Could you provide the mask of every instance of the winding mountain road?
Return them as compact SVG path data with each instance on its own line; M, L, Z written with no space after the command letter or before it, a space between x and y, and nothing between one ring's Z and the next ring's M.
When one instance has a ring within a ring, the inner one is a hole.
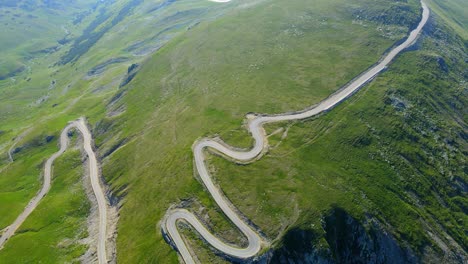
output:
M178 230L177 223L181 221L185 221L195 228L205 241L222 253L240 259L247 259L255 256L260 250L264 242L254 229L243 221L238 214L234 211L234 207L214 184L208 171L205 161L204 150L210 148L240 162L251 162L260 157L268 145L266 134L263 128L264 124L283 121L306 119L329 110L345 100L386 68L389 63L400 53L414 43L428 20L430 12L426 4L421 1L423 11L421 20L417 28L412 31L404 42L391 50L378 64L369 69L337 92L313 107L297 113L266 116L258 115L248 115L248 129L255 141L253 148L249 151L239 151L223 143L210 139L202 139L196 142L193 147L196 168L198 173L207 189L223 212L247 238L249 243L247 248L241 248L226 244L207 230L194 214L185 209L174 209L168 211L162 223L162 232L172 245L175 246L183 260L187 264L196 263ZM230 0L212 0L218 2L227 2Z
M107 263L106 245L107 211L107 202L99 182L99 172L97 159L92 147L92 136L83 118L81 118L68 124L63 130L60 137L60 150L51 156L46 162L44 170L44 182L41 190L29 203L25 209L11 225L6 230L0 238L0 250L8 240L10 238L14 235L16 231L23 223L27 218L35 209L43 198L50 190L51 184L52 166L55 160L65 152L69 145L68 133L71 129L75 128L79 130L83 137L84 145L84 149L88 157L89 167L89 174L91 181L92 188L98 202L99 218L99 233L97 251L99 264Z

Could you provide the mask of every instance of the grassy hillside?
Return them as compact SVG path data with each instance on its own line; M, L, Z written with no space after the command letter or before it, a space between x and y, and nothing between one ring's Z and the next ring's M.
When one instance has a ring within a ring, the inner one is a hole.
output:
M88 234L87 223L87 216L89 213L89 202L84 192L83 168L81 156L79 150L73 150L67 152L59 159L54 167L54 176L51 190L38 207L18 230L16 235L10 240L0 252L1 263L75 263L85 253L88 246L81 239L86 238ZM9 196L13 201L15 197ZM28 251L28 255L23 253Z
M316 119L304 122L283 124L284 129L288 129L288 137L281 141L281 134L272 139L273 143L282 142L270 150L269 154L259 162L248 166L237 166L217 157L213 161L218 181L233 202L271 237L275 236L282 228L310 230L315 236L309 243L318 243L330 250L333 241L324 240L329 235L321 222L322 215L327 215L333 208L343 208L350 214L365 223L376 219L389 229L398 240L410 246L416 255L428 261L436 259L442 260L445 253L448 262L462 263L466 258L467 242L465 232L467 226L465 190L467 181L466 164L467 149L466 138L466 120L467 88L465 83L466 51L461 40L449 29L441 24L441 20L433 20L420 43L417 51L411 51L403 55L380 77L353 98L328 114ZM285 226L285 220L295 213L299 216ZM443 49L438 48L450 38L451 45ZM298 252L301 258L308 252ZM268 131L277 130L277 125ZM293 242L284 240L280 244Z
M161 47L172 38L207 20L213 19L233 6L220 6L209 2L189 1L168 4L164 1L145 1L135 5L128 11L128 0L102 2L99 6L85 7L89 3L94 1L77 1L84 6L75 13L75 5L69 5L71 9L54 19L65 19L61 21L55 21L54 25L64 25L70 34L41 22L57 8L63 8L62 3L52 7L37 5L33 11L24 10L17 1L11 6L2 6L0 12L11 13L31 12L38 16L29 20L24 17L25 23L45 26L34 33L45 36L41 40L45 44L23 47L18 45L21 41L20 37L14 39L15 43L11 44L12 50L2 41L2 55L9 56L17 63L24 66L24 70L12 72L0 80L0 208L2 215L0 219L0 232L14 220L33 196L38 192L42 183L41 176L44 161L57 150L57 137L67 122L81 116L87 116L94 123L105 115L107 101L119 89L119 85L126 77L127 69L131 64L140 62ZM25 240L17 239L11 249L0 252L10 259L19 248L28 248L42 238L43 247L38 247L36 253L25 256L24 262L36 262L40 253L51 262L60 262L51 251L56 251L57 242L69 237L69 233L58 231L46 241L49 223L42 220L40 215L33 214L30 221L34 223L41 222L35 229L45 231L24 230L24 235L30 237L28 243L22 244ZM85 40L91 45L71 62L60 65L61 59L72 52L75 38ZM67 211L66 204L74 202L71 197L51 196L47 202L64 205L57 210ZM62 223L62 214L50 212L54 209L49 207L43 210L50 213L50 222ZM74 259L76 251L58 251L63 259ZM18 24L13 24L15 33L27 36L29 32ZM9 32L0 32L0 39L4 40L9 37ZM96 31L100 32L104 26L106 31L97 38L92 33ZM61 229L61 223L50 229ZM105 13L105 20L99 17L100 13ZM10 160L8 152L11 152L14 162ZM77 189L76 192L84 195L83 190ZM61 166L62 161L58 160L56 166Z
M70 41L75 38L96 40L87 52L83 52L75 62L62 65L58 63L73 50L71 41L62 45L58 51L38 55L26 64L26 70L4 80L0 80L0 149L2 153L0 157L0 168L2 172L0 193L6 192L10 193L11 189L23 193L15 205L8 205L11 209L0 220L0 228L5 227L19 212L39 188L38 176L41 170L43 160L56 150L56 137L67 122L85 114L95 122L105 115L107 101L117 91L130 65L139 62L145 58L143 53L150 54L159 48L171 38L187 30L196 21L200 22L222 13L223 9L211 3L182 2L168 6L163 10L157 9L162 3L142 2L111 28L98 39L88 36L91 27L97 29L96 24L100 19L96 17L100 11L115 15L108 16L103 23L111 22L127 6L125 1L118 1L111 5L107 4L82 17L81 22L72 21L68 23L76 22L77 31L69 35ZM193 10L203 10L206 16L200 17ZM10 149L15 162L11 163L8 153ZM184 12L187 16L174 18L179 12ZM1 208L7 208L0 199ZM99 69L98 73L91 74L95 69ZM49 142L45 139L55 135Z
M118 149L104 159L104 175L123 202L119 226L118 249L120 262L177 262L177 256L162 238L158 224L167 209L184 201L203 216L208 215L214 229L226 239L237 242L239 235L217 210L193 174L191 146L197 137L219 135L232 145L250 147L250 138L241 126L245 114L249 112L275 113L300 109L318 102L378 60L381 54L408 31L408 26L418 21L419 9L416 1L407 5L408 25L384 24L381 19L374 19L373 12L382 12L375 4L363 5L348 1L317 1L313 7L304 8L305 1L267 1L248 9L234 12L215 22L200 26L171 42L143 66L133 82L120 93L122 97L114 102L111 109L125 107L126 112L117 118L107 118L97 124L95 132L101 153ZM306 207L277 205L292 199L281 195L290 192L289 183L271 181L268 196L263 195L269 183L264 181L264 172L260 168L256 173L248 174L251 183L245 178L236 178L237 172L227 181L219 179L221 186L230 185L225 189L228 195L247 217L255 218L254 222L272 241L289 226L293 225ZM221 260L204 250L201 256L203 262L216 262ZM222 176L226 168L214 161L213 169ZM256 194L254 190L262 191L262 202L250 197ZM302 187L301 178L290 177L288 181L297 181ZM244 171L259 165L237 167ZM119 134L118 139L108 139L109 134ZM276 165L284 164L284 171L291 168L276 159ZM369 14L369 18L357 16L358 12ZM319 216L323 207L318 207L315 215ZM230 187L242 191L232 194ZM337 193L344 200L349 196ZM316 196L320 200L333 198ZM296 198L307 200L309 195ZM270 167L271 161L261 168ZM263 212L262 205L270 208ZM390 10L388 16L397 15ZM286 177L284 172L277 177ZM315 204L320 202L311 200Z
M39 55L55 51L60 48L57 40L63 39L70 36L80 26L72 22L83 12L90 12L100 5L96 1L84 0L75 1L65 4L59 1L3 1L0 4L0 33L0 48L2 51L2 61L0 64L0 81L10 77L14 77L15 72L26 70L27 62Z
M468 11L466 2L462 0L452 0L448 1L438 0L428 0L429 3L434 12L435 12L452 28L466 41L468 38Z
M122 263L178 263L177 255L162 238L159 222L169 207L182 204L202 216L225 240L243 244L243 239L218 210L193 173L191 146L198 137L218 135L229 144L249 148L252 140L241 123L247 112L276 113L301 109L318 102L374 63L418 21L420 12L418 1L332 0L252 1L234 1L228 4L217 4L206 1L120 1L107 2L89 12L77 12L69 37L61 38L60 50L41 54L24 64L15 52L7 52L17 66L9 66L7 73L24 65L25 69L0 81L0 150L4 154L0 161L0 230L10 224L38 189L43 161L57 149L56 138L66 122L85 115L93 126L96 146L102 160L104 177L121 205L117 244L118 261ZM403 54L384 74L350 100L326 115L309 121L269 125L271 150L263 159L251 165L238 166L216 156L209 156L212 173L227 196L265 235L272 245L265 257L276 260L282 257L301 258L311 250L328 260L341 260L337 240L346 241L345 232L333 232L326 223L342 223L345 215L371 233L385 231L407 251L424 260L437 259L445 254L450 262L461 262L454 256L466 254L466 103L466 44L462 9L436 1L430 6L437 10L416 49ZM22 262L62 262L72 260L86 250L74 242L85 235L82 231L87 208L79 179L81 169L76 151L57 161L53 189L22 229L0 253L0 258L14 262L19 251L32 250ZM184 232L203 263L224 263L188 228ZM126 86L120 87L132 63L139 63L136 76ZM14 144L14 163L9 161L7 151ZM297 233L304 237L301 243L294 239ZM464 7L463 1L451 0L456 5Z

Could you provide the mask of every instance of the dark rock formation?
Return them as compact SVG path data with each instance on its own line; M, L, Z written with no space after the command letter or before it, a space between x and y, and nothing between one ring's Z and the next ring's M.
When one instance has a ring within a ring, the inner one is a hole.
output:
M325 221L324 228L326 232L326 239L329 245L336 263L417 263L419 262L412 251L408 248L401 246L393 236L380 227L376 221L371 221L365 226L341 209L338 208L333 210L329 216L325 217Z
M88 71L87 75L89 76L93 76L98 75L102 73L106 70L109 65L116 64L124 62L128 60L128 58L124 57L119 57L117 58L112 58L94 67L90 70Z
M138 71L139 67L139 65L137 64L132 64L128 69L127 74L120 85L120 88L125 86L133 80L133 79L136 75Z
M333 263L367 263L371 264L392 263L420 263L419 258L413 253L411 249L401 245L391 234L387 232L374 220L369 220L364 223L360 222L351 216L345 211L339 208L334 208L323 220L323 228L325 232L325 238L328 244L329 248L316 248L321 235L315 234L312 230L294 229L290 230L284 237L282 241L282 246L270 253L268 260L260 262L285 264L314 263L326 264Z
M0 75L0 80L3 80L14 77L19 74L26 70L26 68L25 66L22 66L18 67L18 68L3 75Z

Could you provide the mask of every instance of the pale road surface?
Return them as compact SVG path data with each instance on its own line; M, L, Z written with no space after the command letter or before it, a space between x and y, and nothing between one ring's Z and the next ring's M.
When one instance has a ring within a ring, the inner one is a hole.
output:
M29 203L25 209L14 222L13 224L8 227L0 239L0 250L4 245L8 239L12 237L16 231L37 206L41 200L48 192L51 186L52 165L57 158L63 154L68 147L69 140L68 137L68 132L74 128L78 129L82 134L84 143L84 149L88 157L89 167L89 174L93 191L96 197L98 203L99 217L99 233L97 251L99 264L107 263L106 248L107 209L107 202L99 182L99 175L98 164L95 153L92 148L92 137L90 132L87 127L84 119L81 118L68 124L63 130L60 137L60 150L51 156L46 162L44 170L44 182L41 190Z
M255 231L241 219L239 215L233 210L234 206L224 197L220 190L212 181L205 163L204 149L211 148L235 160L242 162L250 162L257 158L259 158L268 144L263 125L267 123L285 121L306 119L329 110L350 96L361 88L365 84L386 68L389 63L402 51L413 44L424 26L428 20L430 11L423 1L421 3L423 10L422 18L417 28L411 32L406 40L401 44L390 51L379 63L368 70L336 93L332 95L314 107L301 112L289 114L284 114L269 116L248 116L249 121L248 128L255 141L254 147L249 151L244 152L236 150L222 143L209 139L203 139L196 142L193 147L196 168L201 179L213 198L224 213L239 229L246 237L249 243L247 248L240 248L226 244L212 234L204 226L197 218L194 214L184 209L179 209L169 210L163 220L162 229L163 233L176 248L183 260L187 264L191 264L195 262L188 248L180 234L177 228L177 223L182 220L187 222L195 228L204 239L206 241L222 253L240 259L246 259L255 256L260 250L263 242L265 243ZM229 2L226 0L214 0L217 2Z

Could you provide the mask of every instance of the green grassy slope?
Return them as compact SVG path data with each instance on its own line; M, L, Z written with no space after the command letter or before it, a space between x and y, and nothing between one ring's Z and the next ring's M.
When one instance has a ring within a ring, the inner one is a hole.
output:
M77 15L68 17L66 21L54 23L65 26L70 32L69 36L64 33L59 37L68 40L62 45L62 40L53 34L54 30L45 28L42 32L47 32L51 35L44 41L51 42L50 47L57 46L58 50L43 50L38 47L24 49L20 58L15 58L15 62L24 66L24 71L8 78L0 80L0 113L0 121L5 134L0 141L1 148L5 138L11 139L40 117L70 113L69 105L77 98L85 93L109 97L109 92L114 93L128 66L141 61L148 55L155 51L176 35L189 29L198 23L221 15L229 6L219 6L209 2L201 1L175 2L170 5L164 5L164 9L154 9L167 1L132 1L130 6L126 0L121 0L100 5L95 9L85 10L87 15L82 18L81 23L75 24ZM88 71L114 58L124 58L123 62L104 67L104 72L93 76L87 76ZM73 63L62 65L58 63L69 57L73 59L80 58ZM23 50L18 47L12 53L4 46L6 56L17 56L16 50ZM8 32L0 32L2 39L9 37ZM39 16L41 12L37 12L38 16L47 19L47 15ZM75 40L82 41L75 44ZM119 14L126 15L121 18Z
M54 167L54 176L51 190L38 207L25 222L11 239L0 252L1 263L77 263L79 258L86 252L87 246L79 240L87 237L87 216L89 213L89 201L84 193L83 180L83 168L80 151L76 150L70 150L56 161Z
M103 153L119 139L105 142L109 134L118 134L128 142L104 161L104 175L118 196L124 196L119 227L118 249L120 262L177 262L177 256L162 239L158 224L168 207L186 199L194 209L201 205L207 209L200 211L202 215L208 214L216 230L229 240L237 241L238 234L216 209L193 174L191 146L197 137L219 134L231 144L248 147L251 139L240 126L246 112L276 113L304 108L319 101L375 62L398 37L382 32L383 23L379 20L357 19L356 13L362 5L348 1L317 1L313 7L304 8L305 1L269 1L252 8L236 12L208 25L202 25L170 43L146 63L135 79L123 93L123 98L114 104L126 106L127 111L118 118L107 118L97 124L96 133ZM254 222L272 239L279 235L281 226L295 223L294 207L272 205L272 209L258 214L258 205L267 203L253 200L253 190L264 190L263 175L260 169L248 178L256 183L246 184L246 178L236 178L237 172L223 184L243 191L232 196L226 191L247 216L255 218ZM289 184L272 182L271 197L282 197L277 199L265 197L266 201L284 202L283 192L289 193ZM204 251L201 260L212 262L221 261ZM419 11L409 8L409 17L417 21ZM223 174L224 168L215 163L212 169ZM363 12L377 12L372 4ZM400 38L408 30L398 29ZM336 193L344 199L346 194ZM261 168L270 167L270 162Z
M461 255L466 257L467 243L465 232L467 226L465 190L467 180L466 159L468 146L466 142L466 87L464 83L466 63L466 51L461 40L456 38L453 32L441 25L440 20L432 23L433 28L427 31L418 50L403 54L386 72L353 98L328 114L311 121L283 124L284 128L289 128L288 136L262 160L250 166L237 166L217 157L213 162L219 182L233 202L257 224L264 226L262 230L274 237L286 219L298 209L302 212L297 221L291 223L291 228L298 227L313 231L320 238L325 236L320 214L326 215L331 208L343 208L355 217L364 221L371 216L388 225L396 238L410 245L419 257L433 249L438 252L445 244L453 255L444 261L462 263ZM450 46L443 49L438 48L448 38L453 38ZM443 255L426 257L442 260ZM240 188L230 183L242 183ZM436 32L443 28L445 33Z
M0 193L0 229L5 228L14 220L40 188L43 163L57 148L57 137L67 122L81 116L87 116L93 123L105 116L107 101L118 90L130 64L139 62L177 35L190 29L194 24L220 16L229 6L219 6L209 2L189 1L175 3L171 5L161 5L164 1L145 1L132 8L130 12L121 11L127 6L128 1L122 0L103 3L93 10L85 7L89 2L81 1L83 8L75 14L71 10L55 18L64 21L55 21L53 25L64 25L71 33L67 35L61 28L46 28L47 23L37 22L47 18L51 11L49 7L39 7L33 13L37 16L35 26L44 25L42 29L33 29L45 36L41 39L46 47L58 45L58 49L36 52L42 45L27 46L10 49L2 42L2 55L11 56L15 62L25 65L26 69L0 81ZM104 25L114 25L105 31L75 62L62 65L58 63L71 49L74 39L79 37L89 39L89 33L85 30L89 25L98 22L100 11L110 15L102 24L98 23L95 30L101 30ZM31 241L23 245L23 239L14 240L15 245L8 255L8 259L14 256L15 250L27 248L41 239L47 238L48 228L41 232L26 231L22 234L29 237ZM66 202L73 202L71 197L51 196L48 202L63 206L57 210L66 210ZM58 233L42 244L46 246L66 238L68 233ZM18 7L2 7L0 12L31 12ZM55 247L44 247L36 250L44 256L56 254L46 251L55 251ZM60 251L62 259L73 259L77 253L73 251ZM101 73L89 77L88 72L100 65L104 65ZM33 262L40 258L37 254L26 255L24 262ZM114 58L126 58L123 62L107 65L102 64ZM19 24L14 24L17 34L29 35ZM61 223L61 214L51 214L50 221ZM30 222L40 221L41 216L32 214ZM10 161L7 153L11 146L14 162ZM9 32L0 32L2 40L8 37ZM115 20L119 13L126 14L121 19ZM50 262L61 261L51 256ZM49 229L60 229L60 224ZM21 38L15 36L15 41L20 42ZM176 15L183 11L184 17ZM83 194L80 189L75 192Z
M246 5L249 1L236 1L223 5L200 1L143 1L114 26L106 29L129 1L122 0L106 6L104 13L111 14L93 32L106 31L98 38L82 33L87 26L100 19L98 9L90 13L72 30L71 40L78 37L97 40L75 62L62 65L56 64L73 50L73 40L56 52L38 57L28 64L31 69L0 82L0 149L5 154L15 138L33 124L30 132L16 144L21 148L10 165L6 153L0 161L0 229L9 224L39 188L42 162L57 149L55 139L47 143L46 136L57 136L68 120L84 115L90 119L103 165L103 174L116 196L121 198L121 216L118 229L118 261L124 263L177 263L177 255L162 238L158 223L169 206L183 202L208 220L212 227L227 240L242 243L242 239L220 213L193 174L191 145L198 137L218 135L234 146L249 147L252 141L241 124L246 112L274 113L302 109L321 100L373 63L418 20L418 1L321 1L259 1L253 5ZM238 166L213 156L210 162L215 177L233 203L264 232L274 248L280 249L290 242L281 240L292 229L312 230L318 236L313 245L326 249L331 246L321 220L334 207L342 208L355 218L362 220L369 216L383 223L398 240L408 243L417 255L432 245L434 250L425 255L435 257L442 255L435 238L429 238L428 229L455 253L457 247L444 236L446 232L466 252L466 200L462 192L466 183L466 142L460 139L466 138L466 85L463 80L465 45L444 22L461 13L451 9L433 21L418 49L401 56L389 70L351 100L325 116L305 122L275 125L268 128L269 133L283 127L290 130L284 140L279 133L269 139L273 149L259 162L246 166ZM61 262L75 258L83 249L72 245L53 253L64 238L77 238L78 233L63 229L62 216L70 212L75 226L81 226L85 212L72 208L75 197L85 197L77 184L56 182L54 188L58 194L53 193L45 199L58 207L40 206L50 217L37 213L27 223L35 232L24 229L0 254L13 261L18 251L42 243L23 262ZM185 233L203 262L223 263L188 229ZM143 67L127 87L118 88L129 66L162 47ZM125 62L106 66L105 72L96 76L87 76L89 70L113 58L125 58ZM61 168L75 167L79 164L58 161ZM66 193L68 184L76 186L76 196ZM456 31L463 36L463 28Z
M350 100L324 116L305 122L283 124L289 135L264 158L253 165L237 166L223 159L215 158L213 162L218 181L230 199L272 238L284 227L285 220L292 215L299 214L298 218L288 223L288 230L298 228L309 230L317 236L313 240L304 243L314 243L332 251L334 260L340 260L331 247L332 241L324 241L328 234L320 220L333 208L343 208L355 217L364 221L369 221L369 215L384 224L398 240L409 245L417 255L426 262L438 261L461 263L466 260L467 242L466 238L467 216L466 184L468 180L466 162L468 146L466 140L467 123L466 48L462 38L439 17L433 17L416 49L400 56L388 70ZM293 241L283 241L279 244L287 247ZM296 249L298 256L304 258L306 253ZM272 138L273 144L280 141L277 136ZM268 131L273 132L279 126L274 126Z
M75 25L69 22L77 17L80 12L84 12L98 5L95 1L85 0L80 0L65 4L58 1L49 1L45 2L39 1L8 1L0 3L0 36L0 48L2 51L2 60L0 64L0 81L7 77L13 71L21 69L26 66L28 61L38 55L47 53L59 48L57 40L62 39L72 33Z
M468 38L468 14L467 5L465 1L461 0L452 0L448 1L438 0L428 0L429 3L434 12L436 12L440 17L444 19L447 24L451 27L466 41Z
M5 227L17 214L37 191L40 185L37 179L41 169L41 164L46 157L55 150L55 139L47 145L44 138L53 135L57 136L67 122L85 114L96 122L105 115L107 100L117 91L129 65L140 61L145 58L142 54L132 55L134 50L150 52L155 44L161 45L163 41L153 38L154 34L166 40L187 30L188 26L197 21L208 19L223 12L223 9L210 3L180 3L168 6L163 10L154 10L160 3L146 2L141 4L117 23L95 42L89 50L81 55L79 60L72 64L61 65L57 63L71 51L72 42L64 45L56 52L37 55L27 63L28 70L0 82L0 150L2 154L0 158L1 182L0 193L6 192L5 196L16 195L15 203L12 203L10 198L0 199L3 208L10 208L0 220L0 228ZM80 32L96 21L100 11L84 10L88 13L83 19L82 23L76 25L68 38L72 39L78 37L87 39L86 31ZM88 72L97 66L114 58L126 58L123 62L104 66L102 73L88 77ZM99 6L98 10L105 10L110 14L119 14L127 1L118 1L111 5ZM182 10L186 11L186 16L175 20L169 19ZM16 163L10 163L7 153L11 146ZM196 13L190 11L203 9L206 15L198 18ZM126 48L141 40L149 42L142 43L130 50ZM116 15L112 15L105 20L110 24ZM64 24L73 25L73 16ZM142 22L146 23L147 27L138 27ZM14 54L6 49L5 55ZM174 24L180 25L173 29Z

